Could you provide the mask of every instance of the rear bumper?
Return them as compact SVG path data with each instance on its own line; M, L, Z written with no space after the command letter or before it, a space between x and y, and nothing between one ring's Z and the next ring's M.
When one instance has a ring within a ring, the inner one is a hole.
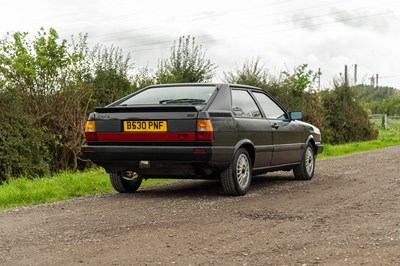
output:
M201 146L110 146L84 145L82 150L86 157L90 159L95 163L105 168L107 172L130 171L135 171L143 174L152 175L182 176L199 175L204 175L207 170L225 169L230 163L234 152L233 148L223 147Z

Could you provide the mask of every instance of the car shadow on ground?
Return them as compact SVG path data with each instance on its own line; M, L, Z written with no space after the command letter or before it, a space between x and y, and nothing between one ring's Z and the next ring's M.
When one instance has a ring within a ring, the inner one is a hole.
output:
M131 197L148 198L179 197L188 197L192 198L208 196L209 197L226 197L223 191L219 180L177 180L176 182L140 188L136 193L130 194L112 194L116 197ZM248 195L255 193L261 193L265 190L277 188L288 183L292 183L295 181L291 172L278 172L265 175L253 176L251 186Z

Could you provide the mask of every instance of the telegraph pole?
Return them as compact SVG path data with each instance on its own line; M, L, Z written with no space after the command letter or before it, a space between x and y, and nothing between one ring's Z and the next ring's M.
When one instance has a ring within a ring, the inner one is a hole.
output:
M347 65L345 65L344 74L344 82L347 87L348 84L348 69Z
M321 83L321 70L319 67L318 72L318 91L320 91Z
M375 87L375 78L373 74L370 78L370 85L373 87Z
M355 64L354 67L354 85L357 85L357 64Z

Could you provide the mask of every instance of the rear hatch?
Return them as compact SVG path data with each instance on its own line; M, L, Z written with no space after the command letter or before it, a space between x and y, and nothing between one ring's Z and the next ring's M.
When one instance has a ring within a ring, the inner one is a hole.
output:
M207 113L203 111L207 109L213 98L216 94L216 85L208 85L194 84L188 85L183 84L181 85L167 85L153 86L146 88L115 102L104 108L96 108L95 112L90 115L85 131L87 141L89 145L199 145L210 145L213 139L213 133L212 126Z
M189 145L195 145L212 141L212 132L209 132L209 137L204 134L211 129L205 127L202 129L202 124L207 123L203 119L199 119L199 111L196 106L184 105L177 106L167 105L162 106L130 107L125 106L117 107L97 108L96 112L92 113L89 119L93 123L95 128L89 133L87 129L86 135L89 145Z

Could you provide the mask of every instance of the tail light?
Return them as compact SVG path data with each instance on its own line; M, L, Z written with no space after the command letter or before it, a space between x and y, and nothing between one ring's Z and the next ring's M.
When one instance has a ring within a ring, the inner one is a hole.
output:
M212 141L213 139L213 128L210 120L197 120L196 135L196 140L201 141Z
M85 127L85 136L87 141L95 141L97 140L97 136L96 129L95 121L87 121Z

